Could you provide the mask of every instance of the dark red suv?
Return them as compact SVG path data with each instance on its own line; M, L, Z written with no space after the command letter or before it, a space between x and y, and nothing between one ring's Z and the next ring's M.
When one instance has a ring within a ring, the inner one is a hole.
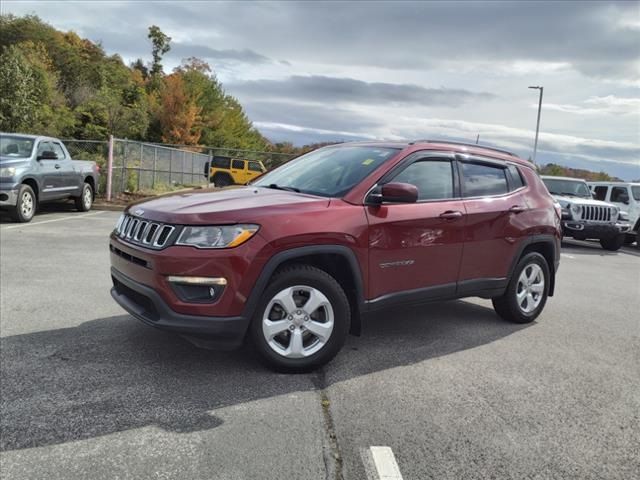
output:
M473 296L491 298L499 316L520 324L535 320L553 292L560 255L560 213L531 164L505 151L441 141L419 141L407 143L350 143L322 148L300 157L258 178L251 185L215 191L197 191L154 199L128 207L112 234L110 243L114 299L133 316L154 327L175 331L195 340L205 338L213 347L237 347L249 336L268 364L283 370L309 370L327 362L338 353L349 332L359 334L364 314L386 307Z

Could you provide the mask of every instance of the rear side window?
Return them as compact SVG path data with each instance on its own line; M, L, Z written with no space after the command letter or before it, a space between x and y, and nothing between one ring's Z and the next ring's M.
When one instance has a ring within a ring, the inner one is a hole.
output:
M228 157L218 156L214 156L212 162L212 167L224 169L229 169L230 167L230 158Z
M497 195L508 193L508 186L505 168L483 164L469 163L462 163L463 191L465 197L473 197Z
M632 186L631 188L633 197L636 201L640 201L640 186Z
M511 190L516 190L525 186L523 178L518 168L514 165L509 164L507 167L510 177Z
M424 200L445 199L454 198L452 162L448 161L424 160L422 161L417 161L410 165L395 177L392 181L397 182L408 183L416 186L418 190L418 200Z
M606 197L608 189L608 187L606 186L596 186L594 189L594 198L597 200L604 201Z
M235 169L239 169L244 170L245 166L245 162L242 160L233 160L232 163L232 168Z
M258 172L262 172L262 168L261 168L259 163L257 162L248 162L248 169L252 171Z

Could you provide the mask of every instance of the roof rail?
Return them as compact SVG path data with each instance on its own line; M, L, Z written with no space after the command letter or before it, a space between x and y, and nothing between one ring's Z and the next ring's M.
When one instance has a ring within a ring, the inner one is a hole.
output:
M517 158L517 155L509 151L504 150L488 146L470 143L451 141L445 140L425 139L413 140L415 141L410 142L411 144L418 143L433 143L448 144L462 146L485 149L512 156Z

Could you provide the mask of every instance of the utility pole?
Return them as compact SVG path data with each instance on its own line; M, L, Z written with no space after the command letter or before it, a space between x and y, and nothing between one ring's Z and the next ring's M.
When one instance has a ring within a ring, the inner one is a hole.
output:
M535 166L538 140L539 136L539 129L540 125L541 109L542 104L543 94L544 87L540 86L529 86L528 89L535 89L539 90L539 100L537 118L536 132L535 137L533 154L532 158L532 162Z

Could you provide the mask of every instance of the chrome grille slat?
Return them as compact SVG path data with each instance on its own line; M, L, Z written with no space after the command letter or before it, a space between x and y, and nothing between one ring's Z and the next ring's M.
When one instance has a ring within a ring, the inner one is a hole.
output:
M156 222L151 221L129 215L125 215L124 219L117 227L115 232L124 242L140 245L148 248L161 249L168 245L176 229L173 225Z
M605 206L587 205L582 205L582 220L598 223L606 223L611 222L612 218L612 214L610 208Z

